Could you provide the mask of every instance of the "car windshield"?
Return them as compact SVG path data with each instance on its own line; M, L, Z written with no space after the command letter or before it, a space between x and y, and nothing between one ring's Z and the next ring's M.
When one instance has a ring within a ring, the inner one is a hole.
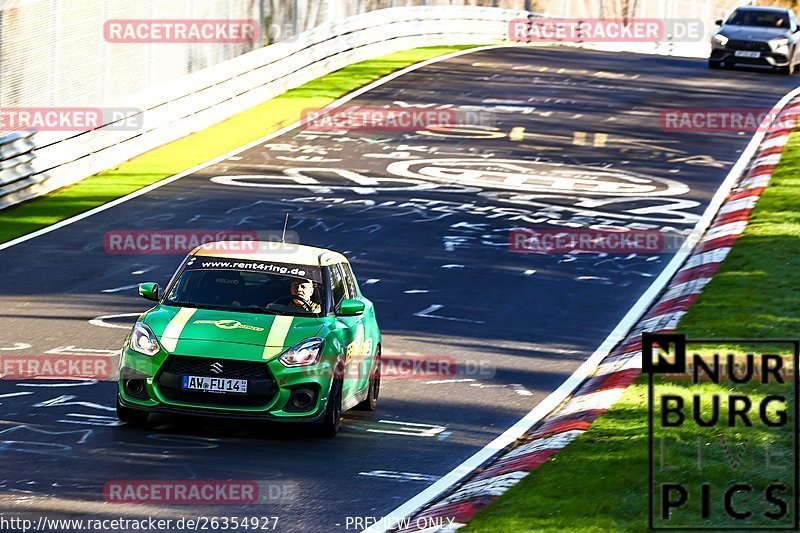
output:
M248 312L303 316L320 316L325 308L325 294L321 269L316 267L265 262L193 257L187 264L163 302L170 305Z
M785 29L789 29L789 18L787 14L782 12L763 10L749 10L737 10L726 22L727 25L762 27L778 28Z

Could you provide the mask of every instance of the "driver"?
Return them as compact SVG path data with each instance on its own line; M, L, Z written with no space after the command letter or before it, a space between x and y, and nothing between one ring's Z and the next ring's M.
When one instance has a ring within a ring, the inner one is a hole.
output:
M317 313L321 313L321 306L312 300L314 292L314 285L312 281L307 279L293 279L290 287L291 297L289 302L289 306L301 309L308 312Z

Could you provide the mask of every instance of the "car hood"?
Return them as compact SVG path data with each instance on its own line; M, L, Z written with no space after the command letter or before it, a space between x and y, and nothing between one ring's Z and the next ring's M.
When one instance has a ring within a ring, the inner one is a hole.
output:
M787 37L791 34L788 30L779 28L769 28L749 26L724 26L718 33L727 37L730 39L743 40L766 41L777 38L783 37Z
M142 319L152 330L167 352L189 355L218 355L209 351L215 351L221 344L240 345L240 349L245 350L245 346L253 347L248 351L260 352L264 355L276 355L284 349L310 337L323 337L327 334L328 318L305 317L212 310L160 305L149 312ZM190 353L199 351L203 354Z

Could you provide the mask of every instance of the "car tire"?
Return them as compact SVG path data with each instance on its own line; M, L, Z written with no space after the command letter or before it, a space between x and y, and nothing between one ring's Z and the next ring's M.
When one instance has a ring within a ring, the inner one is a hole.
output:
M795 65L791 64L788 65L783 67L780 67L780 73L788 76L792 76L794 74L795 70Z
M135 426L144 427L146 426L150 415L146 412L122 406L118 396L116 402L116 410L117 418L121 421Z
M352 409L360 411L374 411L376 408L380 390L381 376L381 352L379 346L375 356L376 361L375 365L375 369L368 385L369 389L368 395L366 399Z
M331 438L335 437L339 430L341 421L342 407L342 381L338 379L333 382L326 407L325 414L323 420L317 427L317 436L325 438Z
M708 68L713 69L720 69L721 67L721 62L719 61L709 59L708 62Z

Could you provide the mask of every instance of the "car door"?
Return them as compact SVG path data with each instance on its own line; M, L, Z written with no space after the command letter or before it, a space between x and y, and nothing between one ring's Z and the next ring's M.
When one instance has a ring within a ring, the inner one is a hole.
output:
M336 315L338 336L341 343L344 357L342 400L344 402L358 390L358 384L360 380L357 353L360 342L358 338L359 330L363 333L362 316L342 316L338 314L339 305L342 300L351 296L345 274L341 264L335 264L329 267L331 283L331 292L333 308Z
M361 294L350 265L342 262L342 268L349 298L357 299L365 304L364 312L358 317L360 320L355 335L356 356L358 360L358 379L357 390L363 390L368 384L373 368L373 357L379 341L372 303Z

